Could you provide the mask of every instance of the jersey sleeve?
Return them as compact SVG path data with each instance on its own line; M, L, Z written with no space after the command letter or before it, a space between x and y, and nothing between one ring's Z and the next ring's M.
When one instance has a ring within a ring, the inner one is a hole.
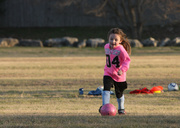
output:
M127 52L123 47L123 46L119 49L121 49L121 52L120 59L122 63L121 64L120 70L122 70L122 72L127 72L127 71L129 68L130 62L131 60Z

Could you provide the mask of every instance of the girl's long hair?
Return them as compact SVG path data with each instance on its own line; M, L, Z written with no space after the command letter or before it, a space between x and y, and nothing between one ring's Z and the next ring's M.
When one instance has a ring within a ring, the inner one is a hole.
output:
M131 46L128 39L126 35L121 29L117 28L113 28L109 30L111 31L108 32L108 39L111 33L112 34L117 34L121 37L119 38L123 41L121 43L129 55L131 54Z

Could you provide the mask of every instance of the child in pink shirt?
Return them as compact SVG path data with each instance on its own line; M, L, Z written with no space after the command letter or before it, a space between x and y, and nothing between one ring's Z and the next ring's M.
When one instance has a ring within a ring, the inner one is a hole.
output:
M109 43L108 43L104 46L106 57L106 64L104 68L104 75L103 79L104 89L102 95L102 105L107 104L109 103L110 99L110 91L111 87L115 86L115 91L118 104L118 112L121 116L121 114L125 114L124 102L125 98L124 99L123 91L127 88L126 77L126 73L129 68L130 60L129 54L131 54L131 47L128 40L126 36L121 29L117 28L112 28L108 33L108 37ZM101 108L100 106L99 113Z

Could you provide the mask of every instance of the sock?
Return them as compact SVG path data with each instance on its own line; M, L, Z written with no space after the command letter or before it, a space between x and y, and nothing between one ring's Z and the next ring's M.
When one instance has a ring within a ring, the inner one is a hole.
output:
M102 105L108 104L110 101L110 91L103 91L102 96Z
M124 103L125 99L123 94L121 98L117 98L118 106L118 110L121 109L126 109L124 107Z

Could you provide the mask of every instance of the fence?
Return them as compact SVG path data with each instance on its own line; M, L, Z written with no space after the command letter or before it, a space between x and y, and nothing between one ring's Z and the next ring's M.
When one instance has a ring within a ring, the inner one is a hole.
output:
M3 14L0 15L0 27L51 27L72 26L114 26L116 25L115 21L108 17L95 17L94 15L90 15L84 14L81 7L71 6L67 8L62 9L59 5L60 4L62 0L5 0L1 5L4 10L5 10ZM98 0L90 0L90 4L97 1ZM83 5L78 5L81 6Z

